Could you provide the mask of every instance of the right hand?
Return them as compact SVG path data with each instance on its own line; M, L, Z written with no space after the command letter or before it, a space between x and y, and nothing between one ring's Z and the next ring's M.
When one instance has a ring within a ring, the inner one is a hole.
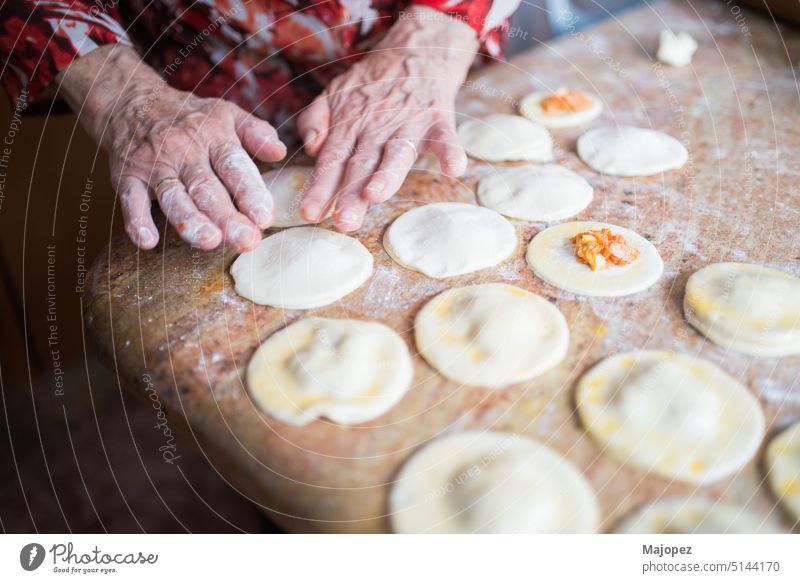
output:
M287 152L271 125L224 100L200 97L170 88L126 46L114 46L98 49L75 61L62 75L62 87L75 111L81 111L81 121L90 133L108 151L113 184L118 195L127 234L141 249L151 249L158 243L158 232L150 212L150 200L155 197L168 220L186 242L201 249L213 249L222 242L239 252L254 248L261 239L260 230L269 227L275 218L272 199L251 156L263 161L279 161Z

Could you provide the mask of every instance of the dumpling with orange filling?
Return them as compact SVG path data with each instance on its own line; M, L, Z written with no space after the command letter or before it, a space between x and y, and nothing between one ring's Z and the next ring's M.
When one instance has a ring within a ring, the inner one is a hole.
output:
M603 109L600 99L595 95L570 88L562 87L553 92L547 91L534 92L524 97L520 102L519 108L521 115L534 122L550 128L560 128L584 125L598 117Z
M630 229L605 223L586 221L577 221L557 225L539 232L528 245L527 261L534 274L550 284L567 291L581 295L611 297L629 295L643 291L657 282L663 272L663 262L655 246L646 239Z

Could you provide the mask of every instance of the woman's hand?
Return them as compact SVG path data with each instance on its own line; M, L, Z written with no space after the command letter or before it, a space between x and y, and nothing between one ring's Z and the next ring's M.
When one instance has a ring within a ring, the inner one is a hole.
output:
M201 249L211 249L223 241L239 252L254 247L261 239L260 231L273 223L273 205L271 197L251 156L263 161L278 161L287 151L270 125L224 100L200 98L171 88L130 49L123 46L101 48L74 62L62 75L62 89L88 131L108 151L113 183L119 198L126 231L133 242L143 249L151 249L158 241L158 233L150 212L150 198L157 198L166 217L184 240Z
M456 135L453 110L455 96L474 58L478 45L477 35L468 25L433 9L415 6L404 12L380 44L346 72L334 80L298 119L298 126L308 154L318 155L316 168L302 205L302 213L307 220L318 222L325 217L330 206L335 203L334 222L338 228L349 232L361 226L368 204L386 201L397 192L415 160L417 150L436 153L445 174L458 177L466 170L467 159Z

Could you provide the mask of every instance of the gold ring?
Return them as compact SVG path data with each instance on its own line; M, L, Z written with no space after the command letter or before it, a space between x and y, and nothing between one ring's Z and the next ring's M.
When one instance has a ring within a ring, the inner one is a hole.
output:
M180 179L176 176L170 176L162 179L155 185L154 190L155 192L159 192L159 190L162 186L163 184L174 181L176 182L180 182Z

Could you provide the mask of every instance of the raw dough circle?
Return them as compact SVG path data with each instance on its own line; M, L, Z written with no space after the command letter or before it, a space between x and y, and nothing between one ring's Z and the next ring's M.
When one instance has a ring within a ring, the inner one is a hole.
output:
M314 171L314 167L296 166L289 166L265 172L262 177L272 197L274 204L274 222L272 226L280 228L298 226L309 224L300 214L301 202L307 188L308 182Z
M415 320L415 342L422 356L445 377L463 384L496 388L531 379L557 365L567 353L569 341L569 330L563 314L547 300L520 288L502 283L491 283L448 290L438 295L421 309Z
M480 180L477 191L479 200L482 205L509 217L532 221L556 221L575 215L587 207L593 199L593 188L584 178L567 168L552 164L545 165L528 165L506 168L500 168Z
M700 499L667 499L657 501L633 512L624 519L615 527L613 532L623 534L760 534L781 532L779 528L771 519L761 517L739 507L726 503Z
M668 478L694 484L712 483L740 470L756 452L764 435L765 420L758 402L743 385L709 362L686 355L657 351L620 354L602 361L579 380L576 397L578 412L587 430L604 448L621 461Z
M648 241L636 233L626 228L599 222L586 222L581 221L560 224L541 231L530 242L527 252L527 261L534 274L553 286L581 295L613 297L633 294L645 290L657 282L663 272L663 262L656 248ZM594 271L588 265L579 262L574 253L574 247L571 238L581 232L608 228L615 234L622 235L630 246L638 250L640 254L632 263Z
M308 318L295 323L272 335L254 354L247 368L247 385L254 400L261 409L278 420L294 425L304 425L320 417L326 417L339 424L348 425L369 421L384 414L400 400L410 386L413 374L413 366L405 343L395 332L383 324L350 319Z
M577 142L577 152L581 159L594 170L607 175L630 176L649 176L682 167L688 161L688 152L678 140L667 134L653 130L628 126L615 126L592 129L580 136Z
M703 268L696 272L688 279L684 299L684 313L687 321L704 335L720 346L755 356L781 356L800 354L800 278L794 277L781 271L761 266L741 263L718 263Z
M288 229L263 239L256 248L239 256L232 265L230 271L235 283L235 290L238 294L259 304L288 309L307 309L327 305L354 291L370 277L373 269L373 257L357 239L315 227L308 226Z
M430 204L415 208L398 217L391 225L384 236L384 246L388 254L399 264L433 278L444 278L465 274L497 265L512 255L518 244L517 235L512 225L499 214L491 210L472 204L446 202Z
M562 128L587 124L601 114L603 107L599 97L589 93L583 93L592 103L586 110L574 112L565 112L553 115L545 113L541 106L541 102L555 93L548 91L530 93L521 99L519 106L520 113L529 120L549 128Z
M524 160L542 162L550 162L553 158L553 144L551 136L545 128L519 116L504 114L493 114L483 118L465 121L458 126L458 134L462 145L468 155L474 158L490 162L515 161Z
M767 478L771 489L795 521L800 521L800 421L780 432L770 443L766 452Z
M453 434L434 440L415 453L403 467L390 494L390 508L393 530L398 533L591 533L598 530L600 514L593 490L578 469L561 455L532 439L517 434L469 431Z

